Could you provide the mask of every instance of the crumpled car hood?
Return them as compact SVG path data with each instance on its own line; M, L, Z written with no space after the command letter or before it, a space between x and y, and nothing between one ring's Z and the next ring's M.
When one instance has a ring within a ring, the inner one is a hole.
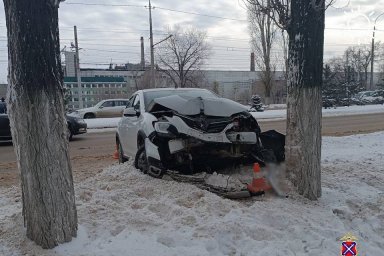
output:
M185 98L178 95L172 95L170 96L162 97L154 99L152 103L149 106L148 111L151 112L151 111L157 103L162 106L175 111L182 115L197 115L201 113L208 116L228 117L234 114L243 112L248 110L245 106L231 100L224 98Z

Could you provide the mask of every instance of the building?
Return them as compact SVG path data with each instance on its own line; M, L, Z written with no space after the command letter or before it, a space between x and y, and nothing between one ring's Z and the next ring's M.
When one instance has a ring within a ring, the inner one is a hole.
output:
M66 93L68 96L68 109L76 109L80 108L80 99L79 95L81 90L81 96L83 103L84 108L93 106L100 101L104 99L123 98L127 98L133 93L127 88L127 84L123 77L81 77L81 88L79 88L76 77L64 77L64 88L68 89L68 93Z
M85 94L83 94L83 106L85 107L96 103L107 96L109 97L122 98L128 97L138 89L146 88L140 84L148 73L141 70L103 69L81 69L81 79ZM260 77L261 72L255 71L227 71L205 70L201 72L202 78L200 87L208 89L213 91L219 95L236 101L245 104L249 103L252 95L257 94L263 96L265 93ZM276 78L274 82L274 87L272 91L272 100L276 103L284 103L286 94L284 72L276 72ZM78 94L77 81L75 77L64 79L66 88L70 89L72 93L72 104L68 107L77 109L79 107L78 100ZM155 82L157 88L169 87L173 87L173 83L163 74L157 71ZM105 84L110 84L111 88L115 88L115 84L122 90L111 90L116 92L112 94L105 94L105 92L100 92L100 88L104 88Z

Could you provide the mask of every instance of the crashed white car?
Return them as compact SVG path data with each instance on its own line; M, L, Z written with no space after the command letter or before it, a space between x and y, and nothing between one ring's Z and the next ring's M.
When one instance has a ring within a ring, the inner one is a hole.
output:
M135 167L155 177L161 177L165 170L177 170L187 174L203 171L214 171L218 169L227 167L232 164L248 161L256 162L284 160L284 135L271 131L262 134L256 120L248 111L246 107L236 102L218 96L208 90L192 88L174 89L164 88L156 89L141 90L132 95L120 121L118 125L116 137L116 144L119 154L119 162L125 162L130 156L135 157Z

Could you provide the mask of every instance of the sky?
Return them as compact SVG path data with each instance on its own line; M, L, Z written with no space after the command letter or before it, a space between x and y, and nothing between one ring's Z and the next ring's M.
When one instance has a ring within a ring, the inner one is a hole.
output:
M70 49L71 42L74 42L73 25L77 25L80 51L80 62L82 68L107 68L109 63L119 64L128 63L138 63L140 59L140 37L144 36L146 61L149 61L149 25L147 1L141 0L67 0L60 5L59 14L59 20L61 48ZM191 0L187 1L171 0L152 0L152 6L156 8L152 9L154 37L154 42L158 42L167 36L165 28L177 25L196 28L206 31L208 41L212 47L212 52L204 67L205 69L224 70L249 70L250 56L251 51L246 9L242 0ZM342 55L344 50L350 45L367 45L371 43L373 26L377 17L384 12L384 0L338 0L326 11L325 48L324 56L325 60ZM3 4L0 8L0 83L7 83L7 37ZM376 41L384 41L384 14L376 22Z

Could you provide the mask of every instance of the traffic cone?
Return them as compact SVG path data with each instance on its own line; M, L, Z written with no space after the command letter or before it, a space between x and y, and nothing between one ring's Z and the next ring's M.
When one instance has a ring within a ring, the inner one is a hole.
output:
M115 153L114 151L113 158L115 159L119 159L118 145L116 143Z
M271 187L267 182L264 177L261 171L260 165L257 163L255 163L253 167L253 176L252 183L247 185L247 189L252 193L256 194L262 192L264 192L271 189Z

